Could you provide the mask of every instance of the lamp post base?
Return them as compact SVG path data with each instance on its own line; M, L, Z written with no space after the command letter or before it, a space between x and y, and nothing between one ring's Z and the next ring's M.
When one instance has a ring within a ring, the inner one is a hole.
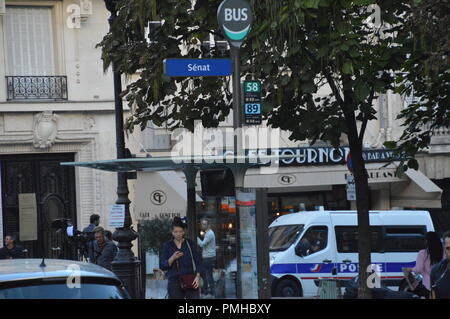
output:
M132 298L141 298L141 285L140 280L144 280L141 276L139 270L140 261L136 259L131 248L134 244L130 243L139 236L130 226L122 228L117 228L112 237L114 240L118 242L118 251L116 256L111 264L113 271L122 282L125 287Z
M139 271L140 261L135 260L131 261L112 261L112 268L113 272L117 275L122 282L125 287L132 298L135 299L141 298L140 284L139 279L140 277L138 273Z

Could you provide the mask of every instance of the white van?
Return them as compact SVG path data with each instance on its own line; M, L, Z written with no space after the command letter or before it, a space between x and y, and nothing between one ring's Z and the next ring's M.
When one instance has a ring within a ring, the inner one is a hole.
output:
M281 297L298 296L317 296L319 279L334 278L344 281L352 279L358 272L358 252L357 215L356 211L309 211L289 214L277 218L269 227L270 264L272 284L272 295ZM381 281L388 286L399 286L403 278L402 267L413 267L415 263L417 252L425 246L425 233L434 230L433 224L428 211L370 211L371 238L372 246L371 260L381 272Z

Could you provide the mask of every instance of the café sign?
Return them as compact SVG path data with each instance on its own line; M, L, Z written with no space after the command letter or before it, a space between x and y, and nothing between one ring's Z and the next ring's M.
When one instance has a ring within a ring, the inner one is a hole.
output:
M335 165L340 164L345 165L347 156L350 152L350 147L344 147L335 148L331 147L301 147L299 148L262 149L257 150L247 149L244 153L250 157L253 157L269 155L297 155L297 158L287 159L281 159L279 165L282 166L296 166L319 165ZM366 163L375 163L395 161L401 160L399 156L394 156L394 151L386 149L365 149L363 152L363 158ZM224 155L231 155L234 151L227 151Z

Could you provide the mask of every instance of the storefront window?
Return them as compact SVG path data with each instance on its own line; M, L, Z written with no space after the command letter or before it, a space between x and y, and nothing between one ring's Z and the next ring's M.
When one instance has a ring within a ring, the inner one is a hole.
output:
M269 223L275 219L283 215L301 211L311 211L318 210L320 206L327 210L346 210L350 209L350 203L348 200L347 202L345 185L333 185L331 190L327 191L290 193L269 194L268 198L269 214Z
M234 197L204 197L204 201L197 210L197 234L201 240L205 237L202 228L202 220L206 219L209 223L211 230L214 232L215 238L216 253L215 264L213 268L214 291L211 295L216 298L236 298L236 275L237 271L236 248L236 210Z

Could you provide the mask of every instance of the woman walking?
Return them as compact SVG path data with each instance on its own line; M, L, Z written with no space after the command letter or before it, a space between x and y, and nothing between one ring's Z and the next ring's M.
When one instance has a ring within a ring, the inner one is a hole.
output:
M168 279L168 293L169 299L199 299L200 275L203 271L201 258L196 244L191 240L185 238L185 234L186 226L179 217L175 217L172 226L172 233L173 239L166 243L163 248L160 269L167 271L166 275Z
M412 271L417 274L422 274L423 278L422 283L429 293L431 292L430 278L430 274L432 266L440 262L443 258L443 251L442 244L439 237L436 232L428 232L426 235L426 248L419 251L416 259L416 263L415 267L405 269L410 272Z

